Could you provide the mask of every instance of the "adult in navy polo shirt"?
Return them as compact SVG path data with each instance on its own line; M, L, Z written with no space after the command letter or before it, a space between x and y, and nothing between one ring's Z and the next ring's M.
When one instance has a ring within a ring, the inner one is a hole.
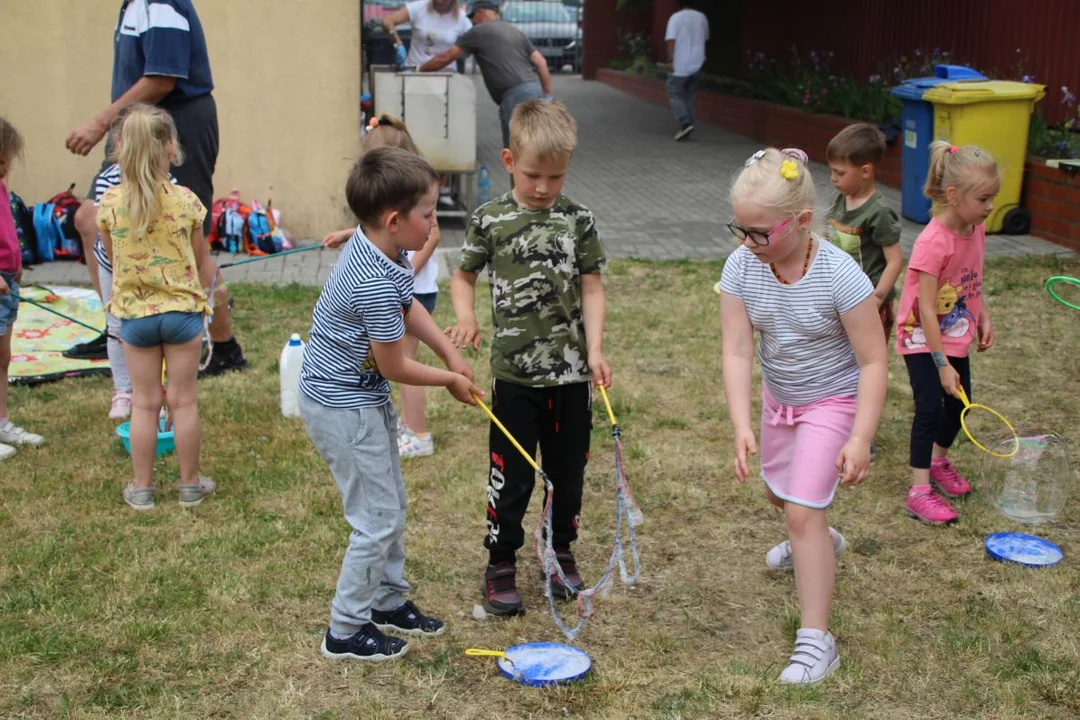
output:
M122 0L114 35L114 61L112 77L111 104L67 136L66 147L73 153L86 156L105 136L122 108L135 103L149 103L167 110L173 116L185 161L171 172L177 182L193 191L208 211L204 224L204 233L209 235L213 197L213 174L218 153L219 135L216 106L212 93L213 83L204 33L192 0ZM231 314L223 292L218 292L213 300L215 307L210 333L214 346L210 364L200 375L212 375L246 366L247 362L232 333ZM101 295L97 264L92 251L97 233L92 190L76 214L76 226L81 236L91 281ZM70 349L71 356L91 356L105 346L102 338ZM106 159L100 169L106 169L112 161L108 159L110 148L106 148ZM218 289L223 290L225 282L218 271Z
M212 93L213 83L204 33L192 0L123 0L114 34L114 61L112 79L111 104L69 135L65 144L71 152L86 156L105 136L122 107L139 102L154 104L170 112L176 123L179 141L186 160L172 171L179 183L191 189L209 210L213 201L212 177L218 153L218 126L216 108ZM209 212L203 230L209 234Z

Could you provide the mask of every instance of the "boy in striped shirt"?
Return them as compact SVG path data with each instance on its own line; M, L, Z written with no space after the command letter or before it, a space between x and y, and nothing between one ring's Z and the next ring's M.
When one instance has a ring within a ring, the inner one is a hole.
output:
M413 272L404 251L422 248L434 223L439 184L435 171L423 159L399 148L383 147L366 152L355 165L346 185L347 202L361 223L344 249L316 304L310 336L301 370L299 408L309 436L334 475L342 500L345 518L353 528L331 607L331 622L320 649L326 658L378 661L399 658L409 650L406 641L383 634L384 630L422 636L438 635L444 631L444 622L427 616L403 596L410 588L404 578L405 558L403 540L406 500L397 445L397 420L389 395L389 381L418 386L444 386L462 403L475 404L474 395L483 395L473 383L472 370L419 302L413 303ZM448 370L430 367L405 357L405 332L431 348L447 364Z

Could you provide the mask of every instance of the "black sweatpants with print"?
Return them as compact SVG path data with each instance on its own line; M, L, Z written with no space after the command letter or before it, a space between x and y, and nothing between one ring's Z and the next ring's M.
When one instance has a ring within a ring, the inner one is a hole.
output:
M576 540L592 426L591 409L591 383L585 382L553 387L529 387L496 379L493 384L491 403L493 413L528 453L535 458L538 444L541 455L541 466L552 482L555 494L552 512L553 545L561 549ZM487 494L487 534L484 544L489 551L491 563L514 560L525 539L523 522L537 477L534 470L499 429L491 422L489 432L490 464Z
M939 372L930 353L917 353L903 356L907 367L915 401L915 414L911 430L910 467L917 469L929 469L931 465L932 450L935 443L945 448L951 447L961 429L961 416L964 406L960 400L946 393L941 383ZM948 361L960 376L961 385L971 400L970 362L968 357L947 357Z

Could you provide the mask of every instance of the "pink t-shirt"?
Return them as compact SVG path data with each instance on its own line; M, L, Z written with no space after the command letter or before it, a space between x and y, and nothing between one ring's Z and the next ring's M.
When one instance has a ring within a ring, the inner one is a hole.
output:
M977 338L977 325L982 306L982 288L985 247L985 225L977 225L969 238L957 235L934 218L926 227L916 240L907 268L897 315L897 337L895 347L901 355L930 352L923 333L918 304L918 279L921 271L938 277L937 320L946 356L967 357L972 342Z
M21 253L18 236L11 209L9 192L5 183L0 180L0 271L8 273L15 273L21 266Z

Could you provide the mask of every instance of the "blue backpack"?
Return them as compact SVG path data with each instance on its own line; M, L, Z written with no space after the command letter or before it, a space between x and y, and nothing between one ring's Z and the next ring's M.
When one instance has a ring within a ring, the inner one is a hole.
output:
M275 238L270 226L266 210L260 209L254 209L248 219L249 234L252 242L257 250L266 254L274 254L281 251L280 241Z
M38 203L33 206L33 226L36 237L36 254L39 262L52 262L55 258L57 249L64 246L65 236L61 223L55 213L55 206L51 203Z

